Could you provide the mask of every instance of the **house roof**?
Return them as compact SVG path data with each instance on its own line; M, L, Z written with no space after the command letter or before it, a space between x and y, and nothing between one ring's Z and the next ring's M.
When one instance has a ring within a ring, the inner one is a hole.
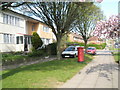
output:
M35 22L39 22L43 24L45 24L45 23L39 20L29 16L19 13L9 9L5 9L1 11L10 12L11 12L19 15L25 18L29 21Z
M20 33L15 33L18 34L23 35L32 36L32 35Z
M89 40L90 41L95 41L99 40L97 36L92 36L94 37L90 37Z
M82 36L76 33L70 32L69 34L73 35L72 36L77 38L82 39Z

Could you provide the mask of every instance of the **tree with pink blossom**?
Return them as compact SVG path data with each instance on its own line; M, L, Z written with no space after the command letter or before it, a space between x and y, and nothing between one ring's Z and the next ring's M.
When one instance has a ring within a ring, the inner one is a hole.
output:
M120 26L119 22L120 20L119 15L113 15L110 17L108 18L110 19L103 21L104 20L97 22L93 35L101 37L102 36L104 36L106 38L115 38L120 37Z

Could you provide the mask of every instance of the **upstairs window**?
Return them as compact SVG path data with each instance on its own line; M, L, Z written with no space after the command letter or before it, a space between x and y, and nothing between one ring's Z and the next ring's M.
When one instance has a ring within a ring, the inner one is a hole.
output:
M45 32L49 32L49 27L45 26L43 26L43 31Z
M3 23L12 25L16 26L20 26L20 20L23 20L19 18L11 15L3 14Z
M35 31L35 25L32 25L32 31Z

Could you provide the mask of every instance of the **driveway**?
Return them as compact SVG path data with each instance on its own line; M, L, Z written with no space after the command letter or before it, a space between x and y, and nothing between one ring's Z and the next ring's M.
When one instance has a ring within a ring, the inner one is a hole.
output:
M99 50L95 56L94 60L90 63L84 68L79 72L71 79L69 80L64 84L59 88L118 88L118 63L117 65L114 61L114 58L111 53L110 51L106 50Z

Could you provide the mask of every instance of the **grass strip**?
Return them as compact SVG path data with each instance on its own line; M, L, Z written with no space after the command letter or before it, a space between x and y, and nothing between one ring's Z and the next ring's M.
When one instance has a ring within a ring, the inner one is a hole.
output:
M23 66L15 69L9 70L7 70L3 71L2 76L2 87L5 88L55 88L67 81L67 80L71 78L78 72L79 72L79 70L86 66L93 58L91 55L85 55L85 61L83 63L79 63L77 62L77 58L70 58L61 60L57 60L41 63L31 65L27 66Z

